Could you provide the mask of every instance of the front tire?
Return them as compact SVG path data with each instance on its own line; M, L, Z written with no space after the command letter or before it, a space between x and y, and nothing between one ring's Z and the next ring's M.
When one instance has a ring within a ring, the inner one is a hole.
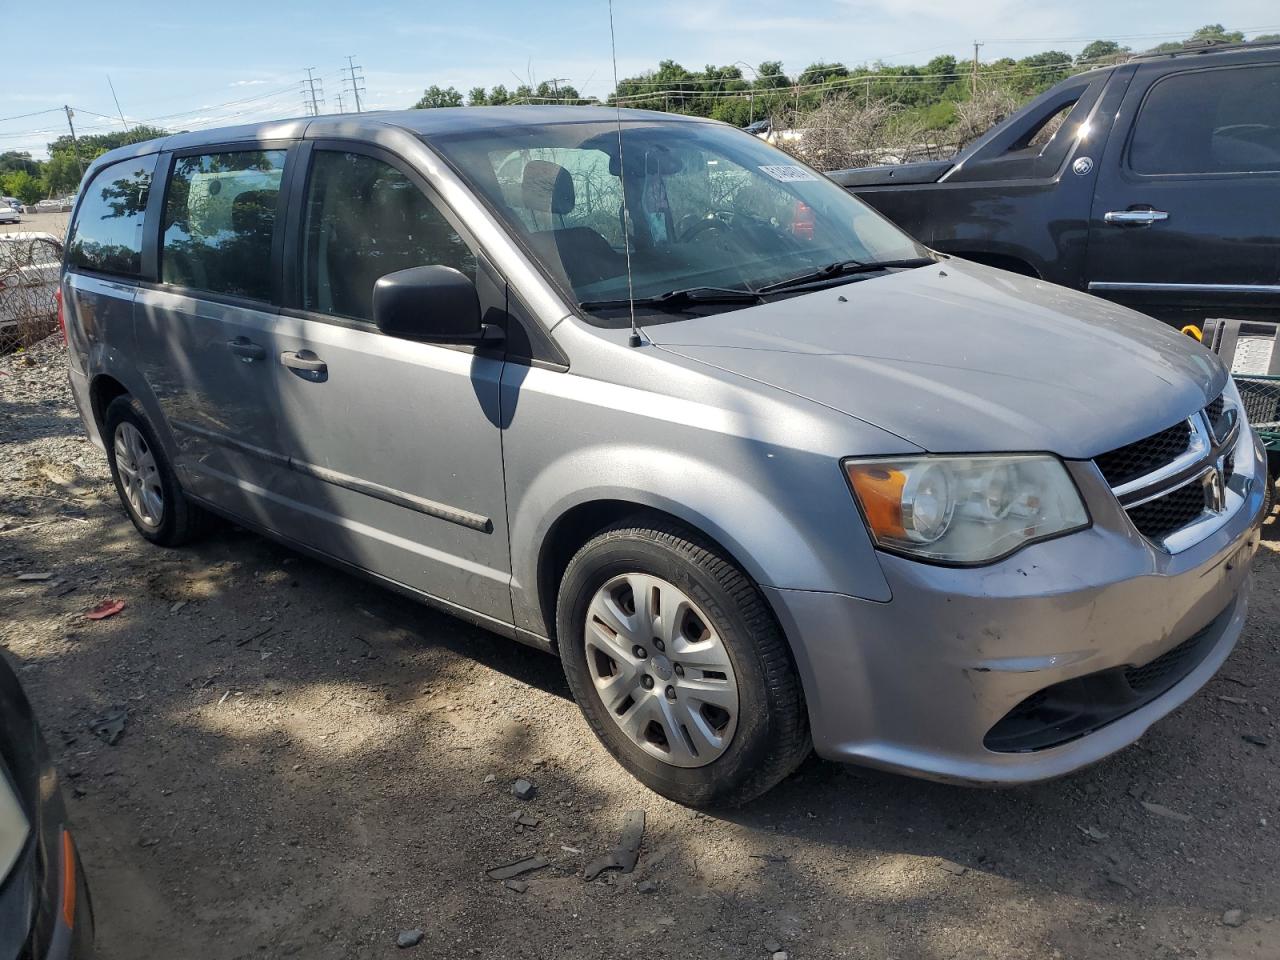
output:
M761 795L792 772L812 748L802 690L786 641L757 587L741 570L693 533L679 525L639 520L607 529L580 549L564 571L557 604L557 633L564 670L577 703L599 740L635 778L662 795L688 806L740 805Z
M103 424L109 464L117 492L128 516L140 534L151 543L171 547L188 543L203 534L210 525L210 515L186 498L150 421L135 398L124 394L112 401L105 414Z

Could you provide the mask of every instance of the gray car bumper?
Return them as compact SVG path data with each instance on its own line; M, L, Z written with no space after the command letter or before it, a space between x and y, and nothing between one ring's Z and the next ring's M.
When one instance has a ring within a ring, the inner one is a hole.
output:
M1250 561L1257 547L1264 486L1259 481L1227 523L1193 548L1171 556L1139 539L1101 526L1027 548L1000 563L980 568L943 568L885 555L881 561L893 595L885 604L837 594L765 588L793 647L805 687L816 751L825 758L865 764L940 780L1010 785L1058 776L1098 760L1131 743L1208 681L1230 653L1244 625ZM1193 666L1172 686L1137 707L1059 745L1020 752L996 752L983 744L990 730L1031 695L1059 683L1114 668L1146 665L1197 636Z

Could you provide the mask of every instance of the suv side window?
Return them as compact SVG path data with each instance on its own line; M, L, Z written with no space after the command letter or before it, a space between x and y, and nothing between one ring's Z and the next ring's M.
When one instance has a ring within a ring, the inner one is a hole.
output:
M161 282L219 294L269 301L272 287L271 251L281 179L287 151L280 149L213 153L176 158L165 202L160 268Z
M361 154L318 149L314 154L307 190L304 229L303 274L303 304L306 309L363 321L372 321L372 293L376 280L390 273L420 265L452 266L475 281L477 267L475 254L426 195L403 173L386 162Z
M145 211L157 155L149 155L112 164L99 171L87 187L71 228L66 260L72 267L132 277L141 274L141 254Z
M1150 175L1280 172L1280 66L1265 65L1214 69L1174 74L1154 83L1146 95L1138 115L1129 148L1129 165L1136 174Z

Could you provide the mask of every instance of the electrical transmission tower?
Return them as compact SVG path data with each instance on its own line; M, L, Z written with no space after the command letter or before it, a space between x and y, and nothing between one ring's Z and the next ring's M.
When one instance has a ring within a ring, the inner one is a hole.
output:
M304 106L308 116L318 116L320 112L320 105L324 103L322 79L314 77L314 67L306 68L307 79L301 81ZM319 93L316 92L319 86Z
M356 113L362 112L361 93L365 92L364 79L362 73L356 73L364 68L360 65L354 65L354 55L347 56L348 63L347 76L343 79L344 84L349 83L353 97Z

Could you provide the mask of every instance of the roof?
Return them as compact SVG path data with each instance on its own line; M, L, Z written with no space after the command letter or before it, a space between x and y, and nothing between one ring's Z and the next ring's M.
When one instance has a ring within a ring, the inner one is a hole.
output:
M96 160L94 166L157 152L239 141L288 140L311 136L340 136L346 138L370 138L389 128L400 128L427 139L454 133L529 126L577 123L645 123L666 122L689 123L719 123L706 118L650 111L596 106L522 105L515 106L441 108L370 112L295 118L186 132L124 146L108 152Z
M1226 53L1254 51L1280 47L1280 41L1250 41L1238 43L1228 43L1209 40L1185 43L1177 50L1143 53L1131 57L1127 62L1141 62L1180 57L1210 55Z

